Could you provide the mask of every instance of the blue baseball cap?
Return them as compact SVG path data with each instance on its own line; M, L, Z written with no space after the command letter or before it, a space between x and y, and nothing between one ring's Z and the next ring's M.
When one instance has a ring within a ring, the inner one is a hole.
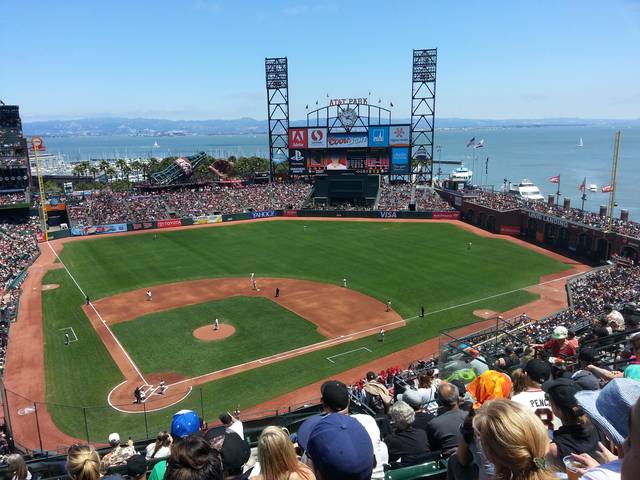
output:
M304 450L308 450L307 449L309 438L313 430L316 426L327 414L319 414L310 417L305 420L299 427L297 431L297 442Z
M323 478L329 478L333 480L361 480L370 479L374 463L374 453L373 446L370 436L360 422L349 416L337 412L321 419L313 429L309 438L307 452L313 463L315 469L321 473Z
M625 438L629 436L629 419L633 406L640 398L640 382L626 378L614 378L602 390L594 391L582 391L575 394L576 401L596 425L606 433L609 438L619 445L623 444Z
M201 423L197 413L191 410L182 410L174 414L171 425L171 436L178 438L186 437L198 431L199 431Z

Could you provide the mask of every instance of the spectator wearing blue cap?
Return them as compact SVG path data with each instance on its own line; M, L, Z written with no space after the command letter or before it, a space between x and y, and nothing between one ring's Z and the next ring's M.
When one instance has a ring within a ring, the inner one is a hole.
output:
M624 378L618 378L611 381L601 391L584 391L576 393L576 400L592 421L615 445L619 450L628 449L628 439L630 435L630 426L633 422L631 417L633 408L640 398L640 382ZM619 479L622 466L622 460L616 457L600 444L598 459L603 461L602 464L588 454L572 454L573 459L584 466L578 473L582 474L581 480L588 480ZM635 476L630 478L637 478L637 470Z
M369 435L363 426L355 419L346 415L334 414L325 416L313 429L309 438L307 452L313 464L313 470L318 480L367 480L371 478L375 460L373 448Z
M190 410L181 410L174 415L171 425L171 435L174 441L172 445L172 449L178 439L183 438L198 432L201 424L200 419L194 411ZM162 480L165 478L165 474L167 467L167 461L164 460L157 463L152 470L149 476L149 480Z

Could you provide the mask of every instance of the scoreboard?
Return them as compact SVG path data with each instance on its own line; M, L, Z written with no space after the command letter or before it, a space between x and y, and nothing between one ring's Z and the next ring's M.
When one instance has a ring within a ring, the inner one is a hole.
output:
M366 132L348 132L332 133L325 127L289 128L289 169L291 174L314 174L334 172L369 174L387 174L404 175L409 174L409 145L410 125L385 125L383 126L370 126Z

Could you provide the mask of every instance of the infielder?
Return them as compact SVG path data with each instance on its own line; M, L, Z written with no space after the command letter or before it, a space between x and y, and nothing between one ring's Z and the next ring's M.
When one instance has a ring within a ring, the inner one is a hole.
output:
M384 311L389 312L391 310L391 306L392 304L391 300L389 300L386 305L386 310Z
M146 294L147 301L151 301L152 299L152 294L151 290L148 290L147 289Z
M385 332L383 328L381 328L379 332L379 340L382 344L384 341Z
M347 288L348 287L347 283L347 279L345 278L344 277L342 283L343 288Z

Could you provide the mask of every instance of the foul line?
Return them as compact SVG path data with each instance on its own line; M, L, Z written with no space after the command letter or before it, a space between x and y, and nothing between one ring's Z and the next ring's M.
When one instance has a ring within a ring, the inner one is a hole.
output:
M365 347L361 347L356 349L355 349L344 352L327 357L326 358L329 362L334 363L336 363L331 359L333 358L351 353L362 350L367 350L365 351L371 352L370 348Z
M124 354L127 359L133 367L138 375L143 381L145 385L150 385L146 380L137 366L133 361L128 353L104 320L99 313L91 301L90 300L89 305L93 310L99 319L110 334L121 350ZM67 267L62 261L55 250L54 250L49 241L46 241L47 244L58 260L62 264L64 268L79 290L84 298L88 297L87 296Z

